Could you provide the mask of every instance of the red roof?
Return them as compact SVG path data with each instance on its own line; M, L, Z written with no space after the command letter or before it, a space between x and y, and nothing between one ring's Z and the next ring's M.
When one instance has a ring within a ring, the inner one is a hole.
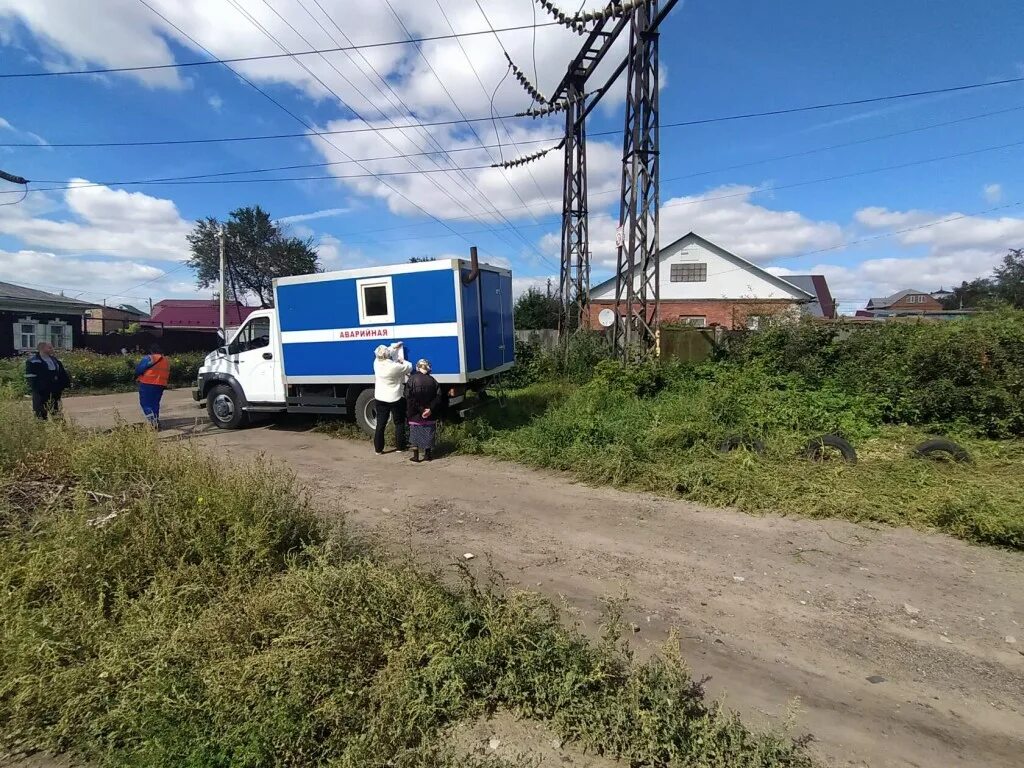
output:
M219 329L219 302L215 300L186 300L170 299L160 301L155 304L149 321L153 323L161 323L165 327L181 327L205 329ZM246 306L234 301L225 304L225 321L228 326L238 326L254 311L259 308Z

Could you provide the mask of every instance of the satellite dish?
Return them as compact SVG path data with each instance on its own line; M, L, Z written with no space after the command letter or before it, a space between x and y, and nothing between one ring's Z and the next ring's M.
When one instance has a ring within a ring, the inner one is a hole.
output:
M611 308L607 308L600 311L598 315L598 321L602 327L608 328L615 324L616 318L615 312Z

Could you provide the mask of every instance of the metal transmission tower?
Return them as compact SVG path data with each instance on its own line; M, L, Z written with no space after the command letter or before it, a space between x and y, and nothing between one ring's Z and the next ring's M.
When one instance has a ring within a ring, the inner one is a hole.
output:
M509 58L511 70L539 107L531 107L520 115L539 117L565 111L565 138L556 146L501 165L512 167L536 160L554 149L563 148L565 157L559 294L562 306L561 333L588 325L590 273L585 119L628 66L628 80L623 157L620 229L623 244L619 247L616 281L616 307L618 318L613 337L619 354L625 358L653 348L658 315L659 286L657 272L658 231L658 26L678 0L667 0L659 11L659 0L613 0L602 10L568 16L547 0L535 0L565 26L587 38L568 67L566 75L550 97L546 99ZM599 90L587 92L587 80L628 25L630 29L630 51Z
M616 279L616 322L613 333L615 351L624 359L646 355L656 350L656 332L658 321L660 292L658 262L659 240L659 102L658 73L658 0L650 0L635 8L631 18L625 118Z
M600 17L589 33L581 49L570 63L565 76L552 95L551 102L565 110L564 165L559 294L563 309L560 330L563 334L589 325L590 253L588 222L586 145L586 88L588 79L627 24L627 17ZM620 4L611 3L609 11Z

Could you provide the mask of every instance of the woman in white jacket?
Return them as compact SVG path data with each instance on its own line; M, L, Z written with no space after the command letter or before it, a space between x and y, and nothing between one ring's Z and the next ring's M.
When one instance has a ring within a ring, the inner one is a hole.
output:
M385 432L389 419L394 418L396 446L399 451L406 450L406 435L405 431L406 409L404 394L405 381L413 366L403 358L402 342L397 342L389 346L381 345L376 348L374 366L375 386L374 390L376 422L374 441L375 452L379 455L383 453L385 441Z

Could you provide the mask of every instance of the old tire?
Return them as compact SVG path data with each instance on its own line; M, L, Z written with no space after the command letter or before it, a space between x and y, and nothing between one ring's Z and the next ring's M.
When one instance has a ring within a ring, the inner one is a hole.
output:
M813 461L822 462L826 459L826 448L833 448L839 451L844 462L851 464L856 464L858 459L853 445L843 438L832 434L827 434L813 438L807 443L804 453L805 457Z
M971 459L969 454L962 446L948 439L936 438L924 442L913 448L913 454L918 457L934 459L948 457L957 462L964 463L969 463Z
M354 409L355 420L360 429L369 436L373 437L376 427L376 418L374 392L372 388L368 388L361 391L357 397L355 402Z
M207 409L210 420L217 427L223 429L238 429L247 423L247 414L243 411L240 400L234 389L230 385L218 384L211 388L207 395Z
M765 453L765 446L762 440L754 438L750 438L740 435L732 435L723 440L718 447L718 452L723 454L731 452L741 447L759 455Z

